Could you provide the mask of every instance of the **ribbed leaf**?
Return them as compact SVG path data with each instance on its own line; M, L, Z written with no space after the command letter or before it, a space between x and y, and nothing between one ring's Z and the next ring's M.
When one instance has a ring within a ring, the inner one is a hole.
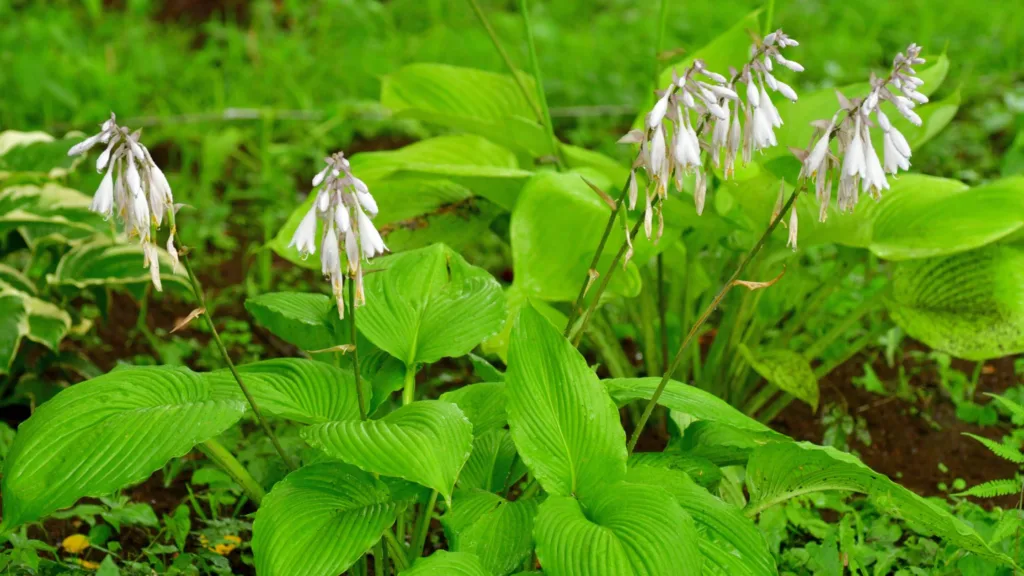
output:
M566 496L590 494L599 486L624 478L626 466L625 436L614 404L582 356L550 323L531 307L523 308L512 332L506 381L507 409L511 433L521 457L545 490L551 495Z
M252 545L257 569L261 576L287 575L318 576L331 576L344 572L372 546L395 521L397 505L391 500L387 487L367 473L348 465L336 462L323 462L301 468L280 481L261 503L254 522Z
M895 321L910 335L936 349L970 360L981 360L1009 355L1024 351L1024 270L1024 250L1008 245L993 244L977 250L945 257L909 261L893 266L891 292L885 302Z
M23 338L39 343L55 351L70 328L72 321L68 313L55 305L18 290L0 280L0 374L5 374L10 369Z
M46 278L50 284L61 286L72 286L79 289L94 286L113 286L135 284L146 284L151 281L149 270L143 266L144 256L141 246L136 243L116 243L106 238L100 238L76 247L65 254L60 261L54 273ZM175 275L170 257L162 248L158 248L161 271L161 277L165 290L169 284L189 288L188 278L182 272Z
M28 320L23 297L18 293L12 290L0 291L0 374L6 374L10 369L14 361L22 339L29 332Z
M55 178L63 176L79 159L67 156L67 150L82 139L72 136L57 140L45 132L21 132L9 130L0 132L0 171L25 172L33 172Z
M360 416L354 373L322 362L293 358L269 360L238 366L237 370L262 411L307 424L339 420L358 420ZM203 375L214 385L214 393L220 397L245 400L230 370L223 369ZM370 396L369 383L363 379L364 397L368 400Z
M725 423L738 428L756 431L769 431L765 425L747 416L716 396L698 388L670 379L659 399L659 404L673 410L687 414L694 419ZM659 377L607 379L602 381L612 398L620 405L636 400L650 399L660 381Z
M79 241L91 237L103 229L103 218L88 210L92 199L78 191L50 183L39 186L15 186L0 190L0 237L13 230L18 230L30 245L43 240L50 240L63 243Z
M747 466L746 479L750 500L745 511L748 516L753 516L771 506L799 495L830 490L848 491L868 494L881 512L908 521L915 529L938 536L965 550L1007 561L1006 557L992 551L974 530L947 512L869 468L852 455L827 447L822 447L807 443L779 442L758 448L751 455Z
M480 349L485 353L498 355L507 365L509 342L513 325L520 312L524 307L531 306L549 320L552 324L560 329L564 327L568 321L567 316L555 307L540 299L530 297L524 290L513 284L507 288L505 292L508 315L501 331L483 342Z
M276 336L306 351L322 350L349 341L348 327L341 322L334 298L321 294L290 292L277 292L263 294L245 300L245 308L256 320Z
M457 476L470 455L472 439L472 426L455 404L429 400L410 403L378 420L329 422L304 428L301 434L311 444L328 454L372 473L402 478L436 490L449 501Z
M544 172L536 174L525 186L512 214L510 230L515 286L529 296L548 301L571 301L575 299L588 272L591 261L606 226L611 209L589 187L579 174ZM639 271L631 261L624 270L617 270L609 283L608 290L613 293L632 297L639 293L640 286ZM626 239L622 226L615 226L607 241L607 247L599 261L598 272L606 273L617 250ZM652 253L649 243L642 234L635 241L638 260Z
M698 545L705 559L705 573L709 565L717 565L723 574L756 576L777 574L776 565L764 537L751 520L744 516L740 509L723 501L696 484L688 474L669 468L644 463L631 468L627 476L628 482L660 486L672 495L681 507L692 516L701 535Z
M511 76L474 69L431 63L408 65L382 79L381 103L395 112L400 117L412 118L481 135L506 146L520 148L534 156L552 154L551 144L537 118L533 108ZM533 79L520 73L520 80L532 91Z
M1011 462L1018 464L1024 464L1024 456L1018 448L997 442L987 438L966 432L962 434L967 436L981 443L990 451L996 455Z
M763 378L783 391L803 401L816 411L819 398L819 388L817 379L808 361L800 354L792 351L783 349L750 351L747 347L741 344L739 348L741 353L755 371Z
M504 428L507 422L506 409L506 395L504 383L478 383L462 387L442 394L440 399L457 405L474 425L474 435L478 436L490 430Z
M736 427L722 422L707 420L702 420L691 423L687 426L681 439L673 445L686 455L707 459L719 466L737 465L746 464L750 452L762 446L777 442L790 442L789 438L770 430L759 431Z
M0 286L5 284L14 289L32 295L37 295L37 289L31 280L23 273L19 270L6 264L0 263Z
M472 452L461 473L458 480L458 486L465 489L474 488L492 492L501 491L512 481L509 477L517 455L516 447L508 431L503 429L492 429L474 437Z
M401 572L400 576L490 576L477 557L469 552L450 552L443 550L438 550L428 557L418 559L410 569Z
M658 576L672 574L700 574L702 561L697 545L697 533L692 519L667 492L660 487L622 482L608 485L587 497L582 503L574 498L552 495L540 506L534 533L538 558L545 574L552 576L567 576L585 574L591 576Z
M666 452L639 452L631 455L628 462L629 468L644 467L655 468L682 472L702 487L709 488L715 487L722 478L721 470L707 458L676 452L668 451Z
M482 565L488 572L497 576L504 576L515 571L533 551L532 532L538 502L534 499L519 500L511 502L489 492L473 490L469 491L458 490L454 498L452 507L442 520L451 550L472 553L478 557Z
M359 311L358 325L361 333L377 346L408 365L433 362L445 357L457 357L467 354L484 339L498 331L505 319L504 295L498 282L484 270L470 265L459 255L443 244L373 260L372 267L383 271L367 274L365 281L366 303Z
M184 455L196 444L218 435L237 421L245 411L244 402L234 399L216 399L210 383L199 375L183 368L150 367L124 368L66 389L41 406L20 427L5 462L3 484L4 525L9 528L40 518L57 509L70 506L81 497L106 495L127 485L142 481L172 458Z

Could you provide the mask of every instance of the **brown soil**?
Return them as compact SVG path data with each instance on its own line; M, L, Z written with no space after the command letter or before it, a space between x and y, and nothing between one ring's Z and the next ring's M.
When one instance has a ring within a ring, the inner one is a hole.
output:
M943 496L938 483L944 483L950 488L955 478L964 478L968 487L994 479L1012 477L1018 468L1014 465L994 455L978 442L962 435L972 433L998 441L1010 429L999 426L982 427L959 420L952 403L941 395L936 383L927 372L912 380L913 385L935 393L923 395L927 399L912 403L894 396L883 397L856 387L852 381L863 374L863 363L869 359L861 357L842 365L821 382L821 407L833 402L846 407L849 414L865 419L872 443L867 446L851 437L851 446L868 466L920 494L928 496ZM805 404L795 401L772 422L773 428L797 439L821 443L823 434L820 410L817 415ZM976 402L985 403L983 392L1000 393L1017 383L1012 357L987 362L979 381ZM879 358L872 363L877 376L891 388L898 378L898 371ZM978 502L1009 507L1017 506L1017 496ZM974 369L972 363L954 361L954 367L968 374ZM943 473L940 463L949 470Z

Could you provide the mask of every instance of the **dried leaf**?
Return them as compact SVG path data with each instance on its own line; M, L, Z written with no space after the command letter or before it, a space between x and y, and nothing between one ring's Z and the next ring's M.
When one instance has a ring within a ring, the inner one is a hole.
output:
M599 195L600 198L608 205L610 209L615 210L616 206L616 203L614 199L600 188L585 177L581 176L581 177L588 186Z
M307 351L305 351L309 354L330 353L335 352L339 352L343 354L354 351L356 347L352 344L342 344L323 349Z
M769 287L775 284L785 273L786 269L784 265L783 268L779 275L767 282L762 282L739 280L735 280L732 284L735 286L739 285L747 288L752 291Z
M644 132L638 129L633 129L628 132L618 140L618 143L623 144L628 144L639 143L643 141L645 135Z
M174 333L182 329L187 326L190 322L206 311L205 307L201 307L195 309L189 313L186 317L178 322L170 332L170 333Z

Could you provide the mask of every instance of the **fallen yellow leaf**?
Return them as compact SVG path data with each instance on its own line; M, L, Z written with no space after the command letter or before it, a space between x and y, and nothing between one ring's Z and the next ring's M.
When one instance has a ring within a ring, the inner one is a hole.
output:
M77 559L77 564L86 569L93 570L97 570L100 566L98 563L92 562L82 559Z
M62 543L62 547L71 554L78 554L90 547L90 542L87 535L79 534L74 534L65 538Z

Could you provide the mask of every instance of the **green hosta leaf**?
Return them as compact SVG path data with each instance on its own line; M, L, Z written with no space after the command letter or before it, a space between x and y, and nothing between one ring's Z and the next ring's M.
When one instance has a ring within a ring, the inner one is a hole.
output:
M744 575L756 576L777 574L776 565L764 537L751 520L744 516L740 509L723 501L696 484L687 474L675 469L658 466L652 466L645 462L630 469L627 476L628 482L659 486L671 494L683 509L692 516L701 535L698 544L705 561L705 573L709 565L716 565L722 573L735 576Z
M907 521L916 529L941 537L957 547L986 556L1004 558L991 550L974 530L942 509L870 469L853 456L829 447L822 447L807 443L779 442L758 448L751 454L746 473L746 482L750 497L746 510L747 516L754 516L769 507L799 495L823 491L836 490L863 493L871 496L879 511Z
M628 465L630 469L637 467L651 467L676 471L684 473L694 481L705 488L711 488L717 486L722 477L721 471L716 465L706 458L675 452L667 451L665 452L657 452L635 453L629 457Z
M355 380L353 373L322 362L293 358L269 360L238 366L237 370L262 411L308 424L339 420L358 420L360 416ZM235 380L229 370L223 369L203 375L215 386L214 390L218 397L244 399ZM363 380L364 396L368 401L370 394L369 383Z
M885 302L894 319L908 334L934 348L965 359L981 360L1009 355L1024 351L1024 300L1020 296L1024 288L1024 250L1007 245L994 244L980 249L950 256L902 262L893 267L891 290Z
M41 186L15 186L0 190L0 236L17 229L30 245L46 240L72 242L91 237L105 228L102 217L90 211L91 198L75 190L54 184L48 183Z
M261 575L278 575L331 576L344 572L370 548L395 521L397 508L384 484L363 471L338 462L323 462L304 467L291 473L274 487L261 504L253 525L253 549L256 567Z
M59 177L65 175L79 159L68 156L67 151L83 139L73 136L58 140L44 132L19 132L9 131L0 132L0 171L27 172L37 172L53 177Z
M660 487L620 482L606 485L580 502L574 498L552 495L540 506L534 533L537 544L537 556L545 574L556 576L584 574L596 576L657 576L669 574L700 574L702 562L697 546L697 535L692 519L679 505L671 495Z
M507 422L506 409L506 395L504 383L478 383L465 386L442 394L440 399L457 405L474 426L474 435L478 436L491 430L504 428Z
M477 134L504 145L521 149L535 157L552 154L551 144L531 105L511 76L440 64L422 63L408 65L382 79L381 104L395 112L398 117L412 118ZM520 80L534 93L532 78L520 73Z
M759 447L776 442L788 442L792 439L767 429L760 431L742 428L721 422L705 420L693 422L685 428L683 437L676 445L683 453L690 456L704 458L719 466L738 465L745 464L751 452Z
M53 304L39 299L18 290L0 280L0 374L6 374L12 365L23 338L27 338L55 351L71 326L72 321L70 315L65 311Z
M409 569L402 572L400 576L490 576L489 572L485 569L478 558L473 554L466 552L450 552L443 550L438 550L428 557L417 559L414 565Z
M587 276L590 264L608 220L610 209L583 180L579 174L544 172L533 177L524 188L512 214L510 228L515 284L526 295L548 301L574 301ZM639 272L632 261L624 270L616 270L608 288L611 293L632 297L640 292ZM621 225L616 225L610 235L598 267L602 274L606 273L614 256L626 238ZM651 245L639 234L636 241L637 258L642 258L642 245Z
M504 576L515 571L533 551L532 532L538 503L534 498L510 502L490 492L461 490L456 493L451 510L443 519L448 541L453 551L471 553L478 557L482 565L491 575Z
M738 428L756 431L770 431L767 426L747 416L716 396L698 388L670 379L659 399L659 404L675 411L686 413L694 419L725 423ZM602 381L612 398L620 405L633 401L651 398L660 381L659 377L608 379Z
M741 353L759 375L775 386L808 404L816 411L819 398L819 388L817 379L808 361L801 354L788 350L781 349L773 350L759 350L753 353L745 346L741 345L739 349Z
M5 284L18 291L31 295L37 295L37 290L35 286L29 278L19 270L0 262L0 288Z
M512 436L521 457L547 493L560 496L585 495L608 483L624 478L626 466L625 436L614 404L579 352L544 318L532 308L523 309L513 329L506 375L507 413Z
M478 240L482 234L487 234L490 223L501 211L495 204L475 197L471 189L446 178L402 172L399 168L406 165L386 157L380 161L366 162L370 171L387 180L373 180L360 173L371 189L380 211L374 223L390 250L396 252L418 248L438 242L457 247ZM288 247L295 231L315 200L315 194L311 194L291 214L268 247L280 256L293 263L314 270L320 270L320 259L314 255L303 259L295 247ZM517 192L526 177L499 180L509 185L507 190L481 176L469 183L483 190ZM487 156L474 154L467 150L468 157L462 161L473 160L487 163ZM504 155L489 160L503 166L508 163L507 150ZM420 146L436 142L441 139L431 139L412 146ZM322 222L318 220L318 239L322 230ZM353 164L357 164L361 154L352 158ZM439 143L433 147L442 148ZM380 164L375 170L371 167Z
M521 310L529 305L542 314L554 326L559 329L564 328L568 321L567 316L553 306L539 299L531 299L524 290L514 284L507 288L505 292L508 315L501 331L483 342L480 349L484 352L497 355L507 364L509 342L513 325Z
M329 455L347 462L371 473L397 477L421 484L438 491L449 501L457 476L470 455L472 439L472 426L455 404L438 401L418 401L402 407L378 420L329 422L308 427L301 431L303 438Z
M5 461L3 483L4 525L9 528L38 519L57 509L70 506L81 497L106 495L127 485L142 481L172 458L184 455L196 444L218 435L237 421L245 411L244 401L216 398L211 384L199 375L182 368L150 367L121 369L63 390L42 406L21 426Z
M516 447L508 431L501 429L492 429L478 435L474 438L472 452L459 477L457 485L461 488L474 488L492 492L502 491L509 483L509 477L517 455Z
M325 349L349 341L348 327L341 322L335 300L327 295L295 292L265 293L245 300L245 308L256 320L275 335L305 351L313 351Z
M143 267L144 257L141 246L136 243L116 243L106 238L100 238L88 243L75 247L62 257L54 273L47 278L48 283L59 286L69 286L80 289L96 286L115 286L137 284L147 284L151 282L149 269ZM170 256L162 248L158 248L161 271L161 279L164 286L178 286L188 289L190 286L184 272L174 273Z
M358 324L361 333L377 346L408 365L434 362L444 357L457 357L467 354L484 339L500 330L505 318L505 301L500 285L486 271L470 265L459 255L444 245L435 245L430 247L373 260L372 267L383 271L367 274L365 281L366 305L360 309Z

